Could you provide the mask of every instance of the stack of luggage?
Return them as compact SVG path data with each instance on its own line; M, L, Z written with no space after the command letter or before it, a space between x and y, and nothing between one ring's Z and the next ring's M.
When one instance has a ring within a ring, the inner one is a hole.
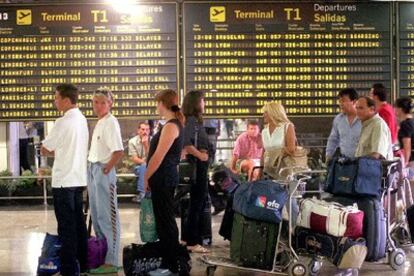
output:
M271 270L273 265L275 250L278 245L280 235L282 219L282 210L286 203L288 194L286 189L281 185L270 180L260 180L239 186L234 194L233 205L234 215L231 234L230 256L233 262L244 267L248 267Z

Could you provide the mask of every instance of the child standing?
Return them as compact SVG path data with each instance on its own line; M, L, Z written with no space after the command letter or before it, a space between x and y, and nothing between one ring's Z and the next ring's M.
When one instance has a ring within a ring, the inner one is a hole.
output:
M104 265L90 271L91 274L117 273L119 263L118 259L120 242L120 225L118 208L117 204L116 177L115 165L119 162L123 155L123 147L120 127L118 121L110 112L113 102L113 96L111 91L106 88L100 88L93 94L93 109L99 120L96 125L93 132L88 159L89 163L88 172L88 187L91 215L94 230L97 237L105 237L108 245L108 249Z

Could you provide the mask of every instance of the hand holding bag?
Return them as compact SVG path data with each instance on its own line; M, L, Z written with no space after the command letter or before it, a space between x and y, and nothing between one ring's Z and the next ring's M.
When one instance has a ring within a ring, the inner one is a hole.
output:
M150 193L147 193L144 198L141 202L140 221L140 236L142 241L145 242L155 242L158 238L156 227L156 223L154 214L152 201L151 198Z
M293 169L288 170L281 175L281 176L285 178L289 175L293 173L294 167L297 167L308 168L308 160L307 153L308 155L308 150L298 145L298 141L295 137L295 149L293 153L289 154L285 152L281 154L277 160L276 159L277 163L276 168L280 175L280 171L280 170L284 168L289 168L291 167ZM286 139L287 135L287 130L290 123L289 123L285 125L285 148L287 145Z

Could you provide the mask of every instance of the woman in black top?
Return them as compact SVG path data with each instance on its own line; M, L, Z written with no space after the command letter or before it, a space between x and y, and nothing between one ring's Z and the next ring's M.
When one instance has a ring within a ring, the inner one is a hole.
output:
M396 106L395 111L398 118L400 122L400 127L398 133L398 140L403 153L404 161L404 165L414 169L414 157L412 153L414 146L414 120L411 114L412 102L411 98L405 97L397 99L395 106Z
M194 183L191 183L189 212L187 222L187 249L197 253L210 253L207 249L202 247L201 226L201 222L200 218L204 212L206 201L208 194L208 175L209 143L208 136L203 125L202 114L204 111L204 97L202 91L191 91L186 94L183 103L183 112L186 119L184 131L184 148L188 159L196 164L196 173Z
M165 119L166 123L153 137L151 141L147 160L148 162L144 180L144 187L146 191L151 191L154 212L157 231L162 248L162 261L161 268L149 273L151 275L170 275L178 272L178 258L179 246L178 231L173 210L173 199L175 187L178 183L178 173L177 168L180 158L183 145L183 125L184 117L178 106L178 98L176 92L172 90L163 90L156 95L157 107L157 112Z

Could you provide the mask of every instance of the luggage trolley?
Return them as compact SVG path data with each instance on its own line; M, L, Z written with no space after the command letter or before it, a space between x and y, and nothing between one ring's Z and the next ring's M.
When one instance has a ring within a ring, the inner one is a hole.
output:
M217 267L233 268L235 269L253 272L259 272L277 275L302 276L310 274L315 275L318 273L322 266L322 261L314 256L308 264L301 260L300 260L293 247L292 242L293 229L292 222L292 212L288 211L288 238L287 245L280 241L281 226L279 229L275 249L272 270L266 270L240 266L232 262L230 258L209 256L204 255L198 259L202 262L207 265L206 272L207 275L214 275L215 271ZM300 168L302 170L298 170L289 176L287 180L279 181L274 180L279 184L284 185L288 192L288 202L289 210L292 210L292 200L301 197L297 192L299 187L305 187L307 179L308 180L312 178L306 173L314 172L315 173L325 173L325 171L316 171L304 170ZM287 253L288 257L288 260L286 264L279 263L277 259L278 254L283 252ZM291 167L285 169L293 169Z
M393 224L391 220L391 210L392 196L395 195L394 199L397 199L399 189L403 197L403 201L405 204L405 189L407 185L407 179L402 174L402 165L400 159L395 159L390 161L382 161L383 170L382 185L383 191L381 197L381 202L386 203L385 217L386 219L387 251L387 257L389 265L396 270L400 269L404 264L406 259L406 255L403 249L397 247L396 244L391 235L394 229L399 226L405 227L407 225L406 221ZM411 195L411 190L408 182L408 191Z

